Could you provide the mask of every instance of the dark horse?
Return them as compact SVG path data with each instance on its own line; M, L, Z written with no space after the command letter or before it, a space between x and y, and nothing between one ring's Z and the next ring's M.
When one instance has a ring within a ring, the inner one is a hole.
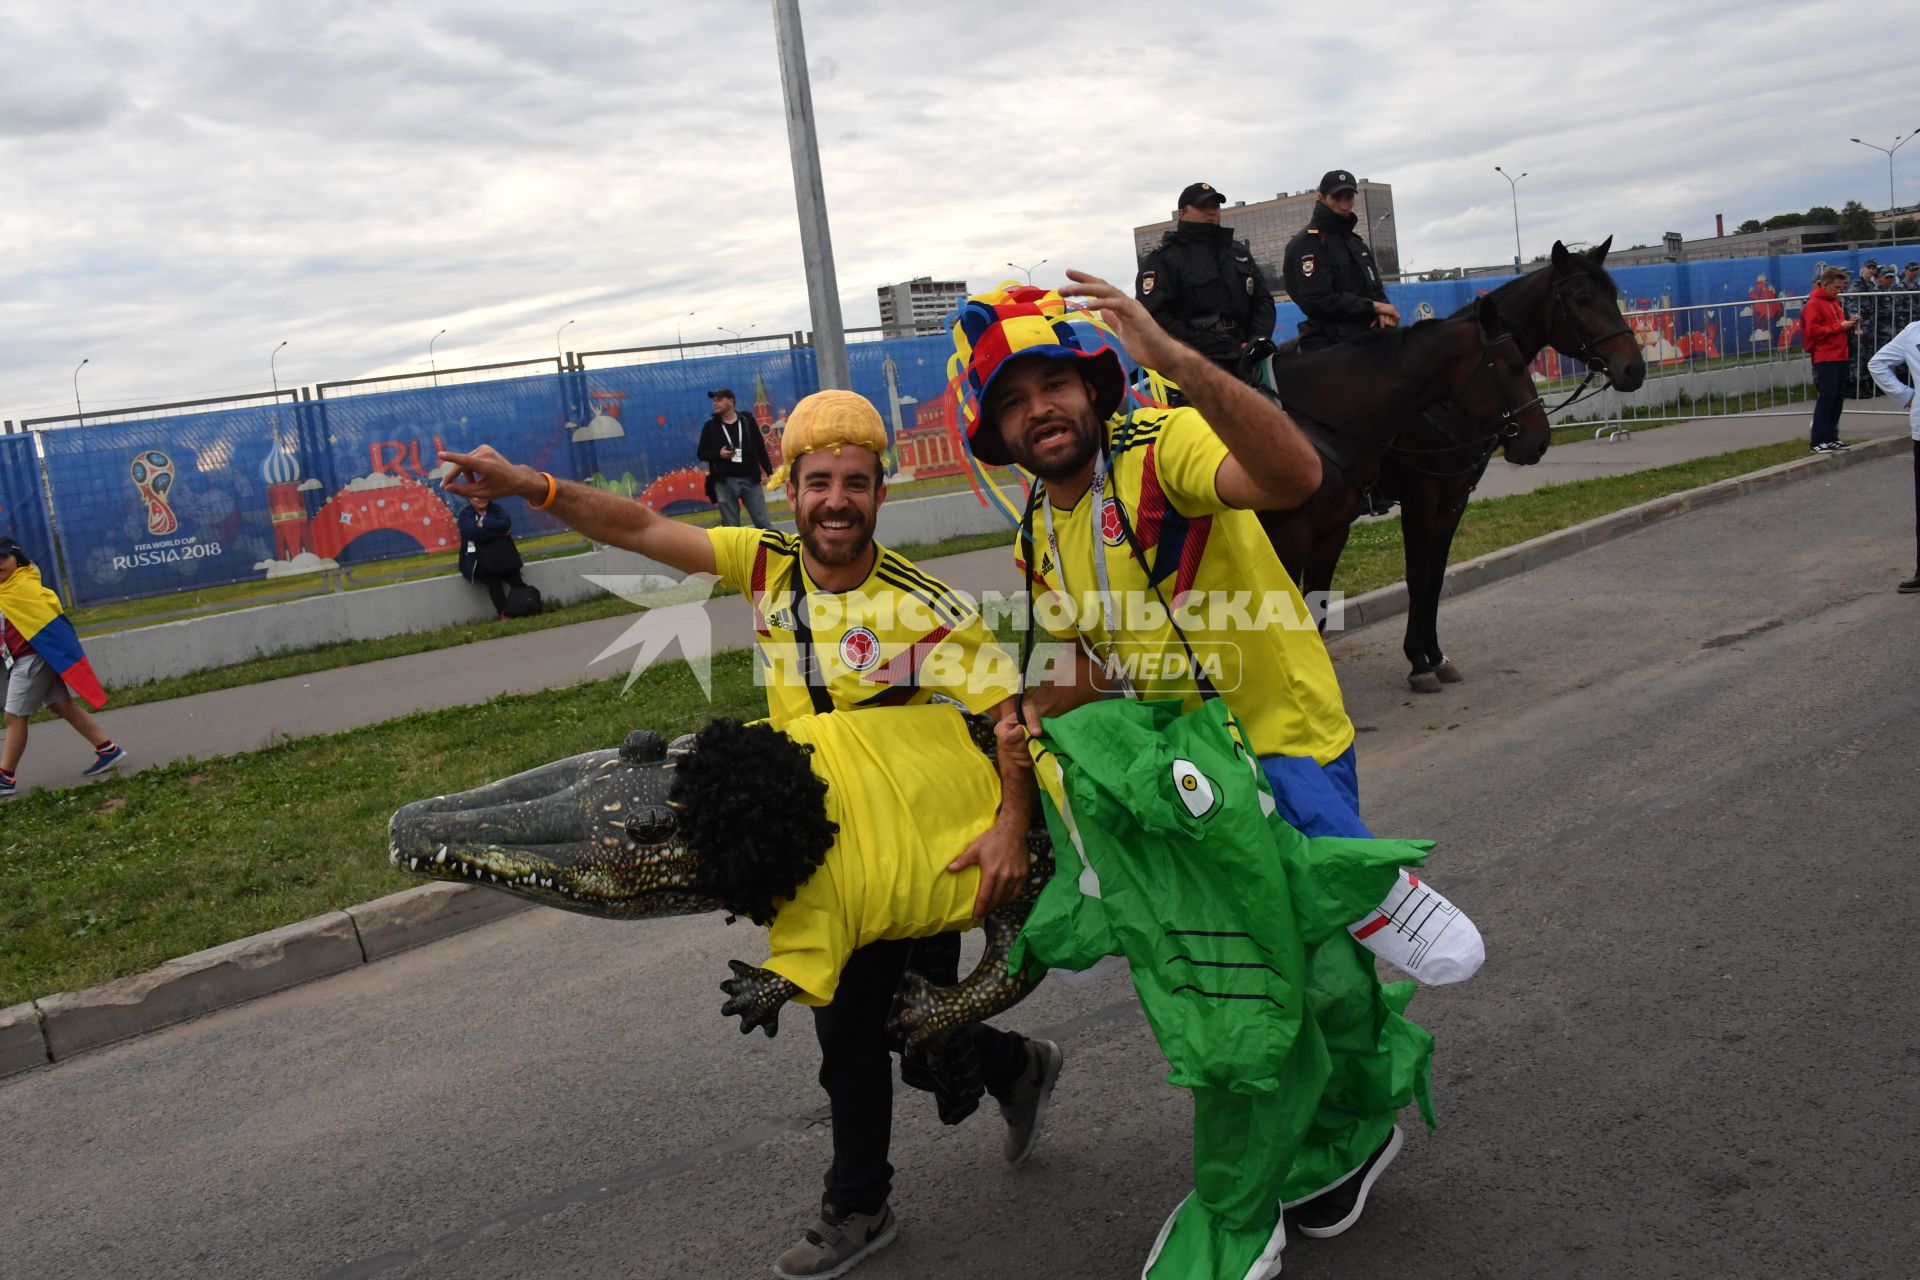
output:
M1403 649L1412 666L1408 681L1416 691L1433 692L1464 677L1441 650L1437 634L1437 611L1452 541L1470 496L1490 462L1497 442L1441 408L1434 413L1408 412L1385 433L1394 441L1380 470L1383 492L1400 500L1409 606ZM1549 269L1531 272L1497 288L1456 315L1493 303L1504 331L1511 333L1527 361L1547 346L1601 374L1616 391L1638 390L1645 378L1645 363L1638 343L1619 309L1617 289L1603 265L1612 237L1581 256L1554 242ZM1506 459L1523 464L1539 461L1539 451L1518 455L1509 443ZM1461 405L1466 418L1478 417L1470 405ZM1325 584L1308 582L1307 589L1325 589Z
M1365 489L1372 487L1402 425L1446 399L1483 437L1489 450L1504 443L1511 458L1536 462L1548 446L1551 427L1527 366L1532 353L1524 353L1491 298L1484 298L1467 314L1369 333L1353 341L1311 353L1276 356L1271 365L1277 395L1327 460L1320 486L1303 504L1286 510L1260 512L1261 522L1281 561L1306 592L1327 590Z

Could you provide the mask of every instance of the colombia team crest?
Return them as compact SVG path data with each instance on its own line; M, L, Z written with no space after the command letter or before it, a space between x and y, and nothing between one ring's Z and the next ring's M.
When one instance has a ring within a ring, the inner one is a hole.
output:
M863 626L857 626L846 631L840 642L840 656L843 663L851 670L865 672L878 662L881 646L874 632Z
M1103 509L1101 525L1101 535L1104 542L1110 547L1120 547L1126 542L1123 510L1118 499L1114 498L1107 501Z

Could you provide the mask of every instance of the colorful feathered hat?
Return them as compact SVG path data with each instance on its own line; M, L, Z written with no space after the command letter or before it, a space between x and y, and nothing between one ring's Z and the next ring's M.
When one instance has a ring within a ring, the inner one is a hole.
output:
M956 351L949 363L949 373L971 452L980 462L1003 466L1012 460L985 406L995 377L1011 362L1030 355L1080 361L1094 388L1094 408L1103 421L1121 409L1127 395L1127 371L1118 340L1093 311L1071 308L1059 292L1008 282L992 291L970 297L947 318Z

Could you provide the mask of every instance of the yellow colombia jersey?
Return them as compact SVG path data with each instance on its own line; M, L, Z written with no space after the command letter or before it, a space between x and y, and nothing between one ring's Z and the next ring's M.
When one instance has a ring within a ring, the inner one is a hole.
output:
M826 815L838 825L838 836L824 862L777 913L768 931L771 956L764 966L801 987L800 1002L816 1006L831 1002L843 966L854 949L878 940L928 936L969 927L980 878L977 866L950 873L945 867L993 823L1001 795L997 770L971 739L959 711L948 704L799 716L783 727L790 738L813 747L812 770L827 783Z
M1106 425L1112 460L1107 493L1116 496L1152 566L1159 590L1259 755L1309 756L1326 765L1345 751L1354 738L1329 656L1295 585L1280 562L1254 513L1227 507L1218 497L1214 477L1228 450L1202 416L1191 408L1140 410ZM1185 651L1111 511L1104 541L1122 667L1141 696L1184 697L1191 708L1198 696ZM1079 630L1104 658L1111 644L1101 607L1094 562L1093 498L1091 488L1072 509L1053 511L1053 523L1067 571L1068 601L1047 543L1044 512L1035 511L1033 534L1045 591L1035 590L1038 625L1062 638Z
M756 675L765 682L771 723L778 727L817 710L804 675L794 607L796 589L802 591L821 681L834 709L919 704L939 694L977 712L987 710L1016 691L1016 660L991 638L973 602L894 553L881 547L866 581L850 592L825 592L812 585L802 568L800 539L784 532L722 526L709 531L721 581L742 592L753 606L759 658Z

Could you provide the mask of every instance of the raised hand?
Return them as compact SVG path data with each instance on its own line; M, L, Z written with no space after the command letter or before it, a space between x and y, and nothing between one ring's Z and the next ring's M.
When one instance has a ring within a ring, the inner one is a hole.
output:
M541 498L546 493L546 484L538 472L529 467L514 464L488 445L482 444L470 453L442 449L440 460L453 469L441 482L447 491L466 497L498 498L513 496Z
M1140 363L1157 370L1164 370L1177 361L1184 346L1165 330L1131 294L1096 276L1073 268L1065 272L1074 285L1060 289L1063 296L1085 300L1111 328L1128 354Z

